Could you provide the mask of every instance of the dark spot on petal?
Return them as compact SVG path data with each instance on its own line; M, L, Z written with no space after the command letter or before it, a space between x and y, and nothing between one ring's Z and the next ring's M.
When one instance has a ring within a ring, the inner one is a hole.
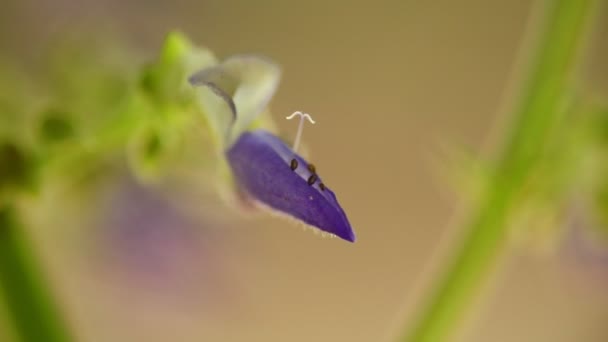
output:
M325 187L324 183L319 183L319 188L323 191L325 191L326 187Z
M292 171L297 169L298 165L298 163L297 159L293 158L295 159L292 159L290 163L290 167Z
M308 179L307 181L308 185L312 185L317 181L318 177L316 174L312 174Z

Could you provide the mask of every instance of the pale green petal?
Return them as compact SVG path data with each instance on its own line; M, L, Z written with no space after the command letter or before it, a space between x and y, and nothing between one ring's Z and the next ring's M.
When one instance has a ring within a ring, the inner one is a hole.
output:
M211 68L205 69L191 76L189 80L192 85L196 87L196 95L200 106L207 119L213 135L216 140L221 142L220 147L222 149L226 148L230 136L231 128L236 121L236 108L232 99L232 95L239 82L229 74L225 73L221 66L217 66Z
M198 89L200 104L208 117L211 125L220 137L225 136L225 147L229 146L238 136L242 132L248 128L259 115L263 113L276 90L280 80L281 71L278 65L267 58L251 55L232 56L216 67L201 70L190 77L191 84L204 86Z
M222 64L227 68L236 72L240 75L241 82L234 95L233 100L237 109L237 120L233 129L233 136L236 136L248 128L255 119L265 110L279 85L281 73L280 67L272 61L264 57L242 55L229 58Z

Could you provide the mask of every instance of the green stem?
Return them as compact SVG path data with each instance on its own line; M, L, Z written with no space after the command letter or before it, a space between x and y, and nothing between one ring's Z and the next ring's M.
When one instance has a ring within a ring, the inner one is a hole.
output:
M590 17L593 0L555 0L548 3L543 30L528 78L514 113L515 122L503 153L497 162L495 175L479 205L472 214L463 242L460 246L416 324L401 340L414 342L429 341L445 341L452 336L457 325L464 316L504 250L509 216L517 197L545 144L551 128L560 118L560 106L569 88L569 75L584 33L586 19Z
M25 233L17 218L16 210L10 206L4 207L0 206L0 291L4 296L4 301L7 307L8 314L14 326L15 335L22 341L35 341L56 342L71 341L70 337L52 298L48 291L48 287L44 280L32 254L32 250L26 238Z

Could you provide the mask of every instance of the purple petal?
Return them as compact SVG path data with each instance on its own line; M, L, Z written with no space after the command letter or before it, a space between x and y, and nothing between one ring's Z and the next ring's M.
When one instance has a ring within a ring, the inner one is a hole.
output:
M308 181L313 173L309 169L309 163L300 156L295 153L278 138L271 133L261 130L242 133L236 142L227 152L227 157L237 181L253 198L274 209L298 219L325 232L338 236L348 241L354 242L355 236L346 216L339 204L333 192L324 185L319 177L311 186ZM298 166L295 170L291 169L291 160L296 158Z
M101 221L98 239L102 243L100 250L101 261L108 262L109 271L124 276L141 290L150 290L154 294L180 295L213 291L215 286L223 286L223 274L218 272L223 266L218 254L221 250L219 241L214 234L222 229L213 229L209 227L223 224L202 213L202 218L196 219L186 212L173 206L167 194L159 190L143 186L130 177L125 177L105 188L100 198Z

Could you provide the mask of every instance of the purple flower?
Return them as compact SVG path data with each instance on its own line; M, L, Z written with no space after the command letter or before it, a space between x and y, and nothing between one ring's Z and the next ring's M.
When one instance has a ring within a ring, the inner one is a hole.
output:
M101 285L113 287L126 297L131 306L157 309L159 305L163 306L163 314L170 312L164 309L195 309L207 314L215 314L221 309L230 304L234 293L238 288L234 286L234 280L229 260L225 257L224 244L230 237L231 223L224 220L221 214L215 214L213 200L203 201L203 205L194 213L177 204L184 201L180 192L170 192L163 186L152 186L141 183L129 173L117 172L106 178L95 194L95 207L98 213L92 221L97 228L94 235L86 234L85 238L92 238L85 251L91 259L83 259L93 264L84 264L85 268L93 273L86 276Z
M196 86L199 102L207 117L212 130L221 142L221 150L225 155L238 188L258 204L348 241L354 242L355 236L350 224L335 195L322 181L316 171L315 167L295 152L299 139L299 134L293 150L271 132L260 129L250 129L259 115L264 112L279 83L280 70L276 64L265 58L250 55L232 57L217 65L200 71L191 76L189 80L192 85Z

